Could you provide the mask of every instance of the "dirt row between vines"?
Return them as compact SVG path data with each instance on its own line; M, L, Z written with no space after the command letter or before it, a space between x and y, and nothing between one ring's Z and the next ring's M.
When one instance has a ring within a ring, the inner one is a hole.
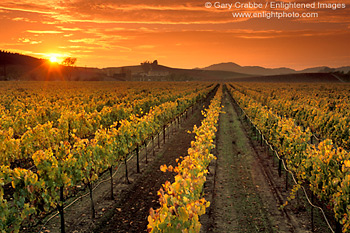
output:
M140 173L137 173L136 162L136 155L127 162L129 180L131 184L125 183L125 165L121 164L117 173L113 179L115 200L111 200L109 174L105 174L101 179L106 179L106 182L101 183L93 192L96 211L96 218L92 221L89 194L80 199L71 206L65 210L66 233L91 232L145 232L147 228L149 211L150 208L155 209L159 207L157 192L166 181L174 181L174 177L175 173L167 172L165 173L160 171L160 166L164 164L176 166L175 160L181 156L186 156L192 140L194 140L194 135L187 132L192 130L194 125L199 126L203 118L201 111L204 105L206 108L214 94L213 92L204 102L196 105L193 110L188 111L187 118L184 116L178 128L174 126L166 131L165 144L163 142L163 134L159 137L160 147L158 147L158 137L154 142L154 156L151 142L148 146L147 155L148 164L146 160L144 147L141 148L140 155ZM43 227L39 226L38 228L27 230L29 232L38 232L42 227L41 232L60 232L60 219L58 215L49 222Z
M281 209L281 205L287 200L291 186L291 181L289 181L289 190L285 190L285 172L281 178L278 174L277 162L273 160L273 156L270 156L265 153L264 149L256 140L252 140L251 128L243 120L243 116L239 112L228 92L224 91L222 104L224 113L220 115L216 144L217 144L216 151L217 160L211 164L209 168L210 172L205 187L205 198L212 202L206 213L201 219L203 225L200 232L311 232L310 212L304 198L299 197L283 209ZM329 232L329 229L324 225L323 220L319 213L314 215L315 223L315 227L314 232Z

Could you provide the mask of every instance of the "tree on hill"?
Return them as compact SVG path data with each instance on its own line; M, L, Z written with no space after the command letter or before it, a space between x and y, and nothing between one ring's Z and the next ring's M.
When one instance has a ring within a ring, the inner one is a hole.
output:
M69 57L65 58L62 62L62 65L69 66L71 67L74 66L77 60L77 58Z
M141 66L144 71L144 73L148 74L151 71L155 69L158 65L158 61L156 60L152 61L154 62L146 61L142 63L141 62Z
M72 57L68 57L66 58L62 61L62 65L66 66L67 72L67 77L70 81L72 77L72 75L73 70L75 63L76 65L77 58Z

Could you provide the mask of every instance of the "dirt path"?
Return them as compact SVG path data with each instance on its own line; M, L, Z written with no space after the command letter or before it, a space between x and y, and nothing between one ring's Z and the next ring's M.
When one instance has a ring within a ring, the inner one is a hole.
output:
M223 99L223 103L225 114L220 114L220 121L217 139L217 157L215 175L212 185L206 185L213 189L212 203L209 212L209 216L202 232L308 232L304 229L301 229L290 222L283 212L279 210L280 204L276 199L260 165L255 151L247 135L227 93L225 93Z

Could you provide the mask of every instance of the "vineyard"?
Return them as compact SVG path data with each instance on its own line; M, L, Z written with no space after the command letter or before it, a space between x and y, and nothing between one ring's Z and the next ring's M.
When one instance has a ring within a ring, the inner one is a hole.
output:
M283 226L284 221L291 221L276 216L295 199L299 189L306 189L326 207L336 222L336 232L350 232L350 112L349 97L350 85L322 84L229 83L222 85L199 82L5 82L0 87L0 232L38 232L51 232L29 228L42 225L44 219L57 212L60 232L79 232L79 228L68 229L65 217L67 204L79 194L84 186L84 196L88 196L89 219L96 224L83 230L91 232L135 232L139 231L158 232L220 232L250 232L293 231L298 232L297 228ZM296 182L281 207L277 208L271 189L277 189L264 181L264 175L256 168L262 166L253 137L249 135L250 128L242 120L247 119L252 128L260 133L261 140L279 157L279 177L283 165ZM108 208L103 219L100 215L101 211L95 198L97 184L107 177L111 180L106 186L112 203ZM115 196L116 191L114 175L120 171L121 166L126 189L124 195ZM132 168L140 176L129 180ZM139 168L142 159L146 164L151 161L143 171ZM157 158L154 151L156 147L163 150ZM137 160L136 164L130 167L130 159ZM147 213L134 218L137 212ZM175 151L175 147L182 147L188 142L187 146ZM150 149L154 153L150 159ZM301 231L305 230L303 221ZM180 138L185 139L179 145ZM224 216L225 210L230 216ZM165 164L160 161L163 156Z
M112 85L108 83L26 83L22 84L14 83L7 83L1 86L2 94L0 98L1 110L1 145L0 158L1 162L0 193L0 230L7 232L18 232L23 221L34 221L34 216L42 216L54 209L59 209L62 219L62 229L64 229L64 221L63 214L64 200L75 192L77 186L84 185L88 187L90 191L92 212L93 218L95 213L92 190L92 185L105 170L111 170L126 160L129 153L143 144L162 130L171 121L183 113L188 108L208 94L215 86L204 83L181 84L163 83L119 83Z

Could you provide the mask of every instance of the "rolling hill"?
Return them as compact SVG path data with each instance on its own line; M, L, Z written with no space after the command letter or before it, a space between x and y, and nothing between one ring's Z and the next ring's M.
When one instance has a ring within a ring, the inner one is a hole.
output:
M227 62L229 63L223 63L215 64L201 69L206 70L215 70L228 71L241 73L253 75L260 75L258 76L265 75L273 75L286 74L295 73L295 70L287 68L275 68L277 69L266 68L258 66L241 66L237 64L232 62Z
M330 83L328 82L335 83L341 83L347 81L344 77L340 78L338 76L331 73L299 73L295 74L274 75L268 76L259 76L243 78L239 78L235 79L235 81L240 82L277 82L298 83Z
M337 72L341 72L348 73L350 70L350 66L346 66L337 68L330 68L326 66L314 67L298 71L293 69L283 67L281 68L266 68L258 66L241 66L237 64L232 62L227 62L229 63L224 63L214 64L204 68L201 69L204 70L216 70L236 72L245 74L249 74L255 76L263 76L280 75L287 74L310 73L322 73Z
M135 66L115 67L111 67L102 69L105 74L110 77L120 77L126 80L155 81L192 81L196 80L201 81L224 81L233 80L239 78L251 77L251 75L228 71L212 70L189 69L173 68L157 64L151 63L147 67L140 65Z

